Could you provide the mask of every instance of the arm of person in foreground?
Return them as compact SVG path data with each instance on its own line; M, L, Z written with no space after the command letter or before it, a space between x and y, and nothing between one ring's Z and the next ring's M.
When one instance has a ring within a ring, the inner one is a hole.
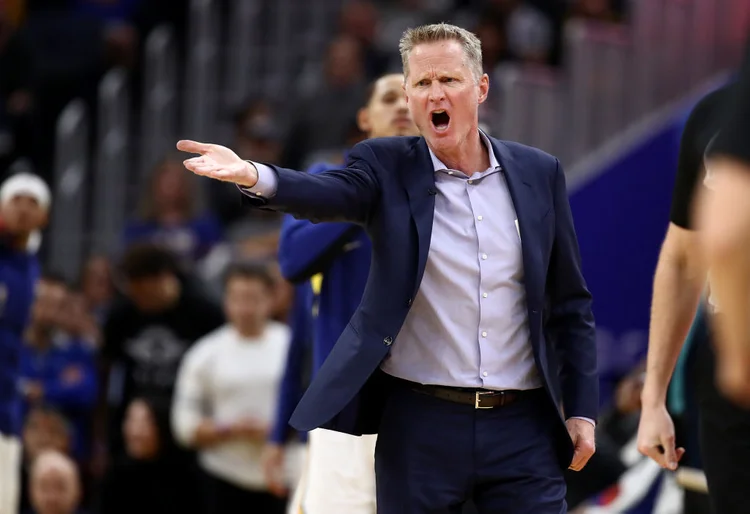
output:
M244 201L254 207L284 212L313 221L348 221L362 224L366 223L380 195L380 184L369 163L376 159L372 151L364 141L354 146L350 152L346 168L326 171L315 175L265 164L243 161L231 150L223 146L182 140L176 145L179 150L200 155L184 161L185 167L195 174L237 184L243 194Z
M598 383L594 317L591 308L592 297L587 287L581 271L580 253L568 197L564 174L560 164L556 161L554 192L555 240L551 256L547 287L550 297L550 310L545 329L556 343L561 359L561 372L563 403L568 429L575 446L575 454L569 469L581 470L595 450L594 425L591 421L596 420L598 408Z
M669 224L660 252L654 278L645 381L641 393L641 413L638 432L638 450L666 469L675 469L685 450L675 447L675 427L667 408L667 393L675 367L694 319L706 279L706 271L692 209L693 199L702 189L704 143L701 135L723 102L725 92L717 91L703 98L692 110L687 120L681 136L676 175L672 193Z
M638 433L638 448L641 453L649 457L666 469L675 470L685 450L675 447L675 428L666 404L667 393L673 372L696 312L705 281L705 272L700 255L698 236L696 232L670 223L659 257L654 279L645 383L641 394L641 414Z

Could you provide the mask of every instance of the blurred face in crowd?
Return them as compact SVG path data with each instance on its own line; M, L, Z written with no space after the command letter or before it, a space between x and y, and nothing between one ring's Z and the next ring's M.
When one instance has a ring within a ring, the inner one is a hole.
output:
M179 161L171 160L165 160L155 171L156 175L153 184L153 200L155 203L154 207L157 212L174 209L186 210L190 206L192 202L190 185L187 181L191 178L184 173L182 165Z
M128 407L123 425L123 430L126 452L131 458L139 460L146 460L154 458L158 455L160 443L158 429L152 412L147 403L141 400L134 400Z
M262 332L264 325L271 315L274 299L274 292L260 278L237 275L228 280L225 294L224 305L226 315L228 320L243 336L256 336Z
M431 148L437 153L447 153L454 152L467 140L471 133L478 131L478 106L486 100L490 82L486 73L479 77L473 75L464 49L458 41L449 40L416 45L408 56L408 75L405 81L405 90L410 111L417 126Z
M409 136L418 135L418 130L411 117L407 104L403 86L403 74L391 74L382 77L375 82L372 95L368 103L358 114L358 122L360 130L372 137Z
M44 330L52 330L65 321L68 304L68 290L65 284L50 280L39 280L36 290L36 295L31 314L33 324L36 328Z
M178 279L171 273L165 272L155 276L128 280L126 287L128 296L140 312L149 313L160 312L169 308L179 299L179 294L180 288Z
M361 47L358 41L350 36L341 35L329 45L326 66L326 72L329 85L343 87L355 83L361 78L362 72L362 56Z
M35 409L28 414L23 430L23 443L26 456L29 461L33 461L40 453L46 450L54 450L63 453L67 453L70 448L70 435L64 419L57 413Z
M2 218L5 230L12 234L20 236L27 236L35 230L43 228L46 225L48 216L46 209L42 207L36 199L30 196L22 195L16 195L0 206L0 217Z
M30 482L31 502L37 514L73 514L77 509L80 498L80 482L75 468L71 461L59 459L48 459L46 454L39 463L34 467Z
M88 303L93 307L107 303L111 298L113 291L110 262L104 257L93 257L87 263L85 267L82 279L82 291Z

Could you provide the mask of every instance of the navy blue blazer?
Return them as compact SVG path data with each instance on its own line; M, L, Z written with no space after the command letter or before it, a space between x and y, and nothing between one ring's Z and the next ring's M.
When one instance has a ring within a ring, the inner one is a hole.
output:
M420 137L395 137L365 140L351 150L346 168L313 175L269 165L277 175L278 190L271 200L243 195L245 202L260 208L277 210L317 222L348 221L364 225L372 241L372 263L362 302L295 410L290 424L302 431L322 427L356 435L377 432L385 395L379 365L393 346L399 344L398 335L422 279L430 245L436 192L433 166L425 140ZM517 215L521 235L531 341L534 356L548 394L562 420L574 416L597 419L598 389L594 319L591 308L592 299L582 276L579 251L562 168L557 159L535 148L491 138L493 149L504 172Z

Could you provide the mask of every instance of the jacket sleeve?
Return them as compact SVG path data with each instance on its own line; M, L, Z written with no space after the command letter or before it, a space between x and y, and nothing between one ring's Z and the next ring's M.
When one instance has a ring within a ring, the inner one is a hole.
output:
M375 155L364 141L352 147L345 169L331 170L316 174L311 174L269 165L275 175L274 194L268 197L260 196L247 192L242 193L243 202L254 207L288 213L297 218L307 219L314 222L329 221L343 221L366 224L380 196L380 185L371 165L375 162Z
M580 253L568 197L564 174L559 162L557 162L554 190L555 235L548 277L547 288L551 303L546 329L555 342L561 361L560 371L565 418L581 417L597 420L599 383L597 372L597 360L595 326L592 310L592 298L582 274Z

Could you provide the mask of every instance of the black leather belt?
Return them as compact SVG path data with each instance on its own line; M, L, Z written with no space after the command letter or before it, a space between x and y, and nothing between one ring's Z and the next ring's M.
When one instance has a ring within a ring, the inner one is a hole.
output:
M477 409L489 409L508 405L519 399L524 392L520 390L510 390L498 391L466 389L432 385L425 385L409 382L409 387L414 391L441 399L462 404L472 405Z

